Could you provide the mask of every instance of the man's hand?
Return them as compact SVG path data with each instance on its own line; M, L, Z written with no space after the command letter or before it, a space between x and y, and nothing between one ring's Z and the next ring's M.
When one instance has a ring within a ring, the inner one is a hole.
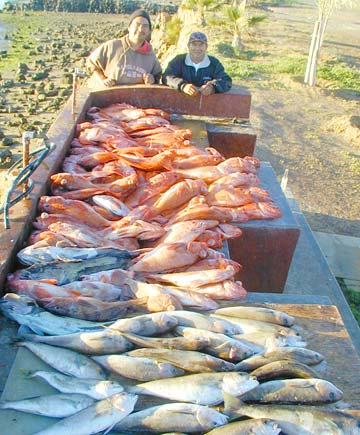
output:
M207 96L215 93L215 89L213 85L211 83L207 83L203 85L202 85L199 90L200 92L203 96Z
M144 72L143 77L144 84L149 85L151 85L155 83L155 79L153 75L149 73L145 73Z
M105 78L102 82L105 87L111 87L116 85L116 81L112 79L108 78Z
M182 88L182 91L186 94L192 96L193 96L197 95L199 91L197 87L190 83L186 83Z

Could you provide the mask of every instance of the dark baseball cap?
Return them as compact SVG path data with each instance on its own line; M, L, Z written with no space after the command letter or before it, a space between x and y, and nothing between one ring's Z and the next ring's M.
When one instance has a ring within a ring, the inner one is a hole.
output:
M200 41L206 44L207 44L207 38L205 34L201 32L194 32L190 35L188 43L195 41Z
M130 25L135 18L140 17L147 19L151 31L151 20L149 15L145 10L141 9L137 9L130 15L129 20L128 26L130 26Z

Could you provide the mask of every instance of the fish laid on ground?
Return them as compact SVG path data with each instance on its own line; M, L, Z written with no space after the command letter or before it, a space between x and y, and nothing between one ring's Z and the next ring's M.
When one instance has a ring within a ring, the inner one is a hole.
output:
M113 428L116 431L129 431L133 433L152 432L156 433L172 431L185 431L188 433L208 431L213 428L221 426L227 423L228 417L213 409L201 405L181 403L172 403L149 408L133 413L125 418Z
M84 320L101 322L115 320L134 311L137 307L145 305L147 300L136 300L122 301L104 302L93 297L81 296L75 297L51 297L41 299L41 305L47 310L55 314L62 315Z
M295 335L300 336L299 332L292 328L272 323L261 321L228 316L217 314L211 314L211 317L214 317L226 320L234 325L237 329L236 334L242 334L260 332L275 333L279 333L291 335Z
M124 377L141 381L150 381L156 379L166 378L183 375L184 371L167 362L163 362L149 358L124 355L104 355L100 356L94 356L93 359L103 367L112 372Z
M226 396L226 412L234 417L245 416L253 418L262 418L271 419L277 422L282 431L288 435L360 435L360 420L348 414L335 410L329 410L316 406L276 405L248 405L231 396Z
M279 427L277 423L272 420L268 419L248 419L227 424L223 426L212 430L205 435L277 435L281 432L281 428Z
M72 334L53 336L42 336L31 334L23 334L21 337L27 341L42 343L54 346L67 348L77 352L93 355L98 355L112 353L122 353L134 349L134 344L117 331L106 328L100 331L88 332L83 332Z
M204 336L200 337L168 337L162 337L158 338L146 337L134 334L126 333L122 333L123 337L128 341L140 347L157 348L169 349L188 350L199 350L203 349L210 344L210 340Z
M100 401L77 413L70 417L63 419L51 426L38 432L33 435L62 435L66 434L77 435L87 435L96 434L110 429L133 411L137 399L136 395L124 393L119 393L107 399Z
M39 263L46 263L54 261L84 260L106 256L106 255L122 257L124 253L123 250L111 248L69 248L71 247L64 248L53 246L48 246L40 248L35 248L31 245L24 248L18 252L17 256L20 262L25 265L31 265Z
M315 365L324 360L323 356L319 353L312 350L306 348L292 347L283 347L279 348L275 348L260 354L255 355L237 364L237 370L246 370L244 371L252 370L274 361L283 360L290 360L299 362L303 364L311 365Z
M217 308L218 304L210 298L202 295L195 291L192 291L188 289L180 288L173 286L167 286L156 284L152 284L124 277L124 283L129 286L131 290L137 298L150 297L152 296L156 298L161 295L167 294L178 299L181 304L186 307L190 307L199 310L209 310Z
M189 266L195 263L199 259L206 258L208 254L206 243L200 242L178 243L179 242L162 244L136 259L135 263L131 266L130 270L137 272L142 272L155 273L175 270L185 266Z
M316 378L318 375L316 371L312 369L307 365L295 361L289 360L279 360L266 364L252 371L251 374L255 376L259 380L268 380L280 378L302 378L306 379L311 378Z
M116 268L120 268L127 269L130 265L132 259L139 254L124 250L110 250L114 253L110 256L108 250L106 254L84 260L57 261L53 261L46 263L36 264L25 269L21 269L8 277L10 282L12 279L29 280L54 279L57 284L61 285L76 281L83 275Z
M176 319L179 326L191 327L196 328L209 330L210 331L222 333L226 335L231 335L235 334L237 330L236 325L235 326L229 322L223 319L217 318L194 312L188 311L175 311L170 314Z
M161 334L166 332L172 329L177 326L178 322L177 318L165 312L155 313L142 315L129 318L120 319L110 325L109 328L116 330L120 332L131 333L147 336L151 336Z
M241 400L245 402L256 403L261 403L308 404L312 404L329 403L337 401L342 398L343 393L330 382L322 379L313 378L309 379L296 379L275 380L262 383L252 390L242 396Z
M80 394L54 394L52 395L43 396L21 400L0 402L0 409L7 409L49 417L60 418L64 418L72 415L88 407L94 403L93 399L87 396Z
M80 379L57 372L43 371L35 371L28 376L31 378L38 378L42 379L55 389L63 393L85 395L97 400L104 399L124 391L124 388L118 382L106 380L90 379Z
M51 335L61 335L77 333L77 332L94 331L104 327L104 323L98 323L62 316L57 316L42 309L37 304L32 298L22 295L7 293L0 301L0 309L4 315L15 321L21 325L25 326L37 334L42 335L46 334Z
M70 289L79 292L84 296L91 296L97 299L101 300L105 302L114 301L121 299L123 294L124 294L123 289L117 286L99 281L75 281L64 285Z
M214 312L217 314L233 317L237 317L245 319L249 319L267 322L273 323L285 326L292 326L294 323L294 318L283 312L276 310L268 308L259 307L239 306L234 307L226 307L218 309Z
M307 345L306 341L299 335L292 335L277 333L273 333L255 332L257 333L241 334L236 334L232 337L243 341L249 345L257 346L260 352L270 348L291 346L289 347L306 347Z
M175 273L163 274L151 274L147 277L158 282L165 282L181 287L190 288L195 288L224 281L225 280L232 279L236 273L236 269L229 265L226 269L217 269L196 271Z
M127 353L128 356L138 357L153 358L151 359L166 361L184 370L197 373L200 372L229 371L236 371L234 364L201 352L163 349L159 349L139 348L141 349L136 349Z
M199 373L167 379L153 381L129 387L129 391L138 394L154 396L164 398L169 400L194 403L196 404L212 406L222 403L224 399L222 389L224 379L226 379L228 384L231 385L232 391L238 396L240 396L258 385L258 381L253 377L246 373L232 372L220 372L216 373Z
M205 352L223 359L234 361L240 361L249 357L254 354L254 350L240 341L232 338L226 335L202 329L185 327L176 327L176 332L189 339L206 339L210 342L204 349Z
M67 349L56 347L41 343L24 342L20 342L19 345L25 347L50 366L65 374L80 378L105 379L105 374L101 367L90 358L86 356Z

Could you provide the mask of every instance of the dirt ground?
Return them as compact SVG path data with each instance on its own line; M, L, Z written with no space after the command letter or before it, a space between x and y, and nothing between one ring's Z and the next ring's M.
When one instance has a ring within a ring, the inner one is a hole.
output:
M317 87L311 88L302 84L302 77L290 78L284 75L274 84L252 79L234 84L248 87L252 94L251 122L257 134L256 156L271 163L280 182L285 169L289 170L288 184L313 230L360 237L360 95L345 89L340 90L328 89L320 81ZM307 53L312 30L317 14L315 3L310 0L306 0L295 4L270 7L265 10L269 18L258 27L256 38L262 41L263 49L269 51L270 55L281 54L295 51ZM337 11L330 19L323 46L320 62L324 59L350 60L356 70L360 65L360 33L359 28L360 8L351 10ZM15 146L13 152L19 151Z
M250 84L252 95L251 121L257 132L256 154L260 159L270 161L280 181L285 169L289 170L288 185L311 226L312 230L360 237L360 99L346 90L337 91L319 87L311 88L302 84L302 77L295 79L282 79L285 86L281 89L266 88L255 82ZM336 11L336 18L330 19L322 50L320 62L326 57L351 58L354 66L358 71L360 64L360 33L359 28L360 8L350 11ZM309 38L308 30L312 28L316 11L312 1L291 7L274 7L269 10L271 22L277 25L271 29L273 43L279 45L285 41L299 44ZM284 33L288 35L285 40Z

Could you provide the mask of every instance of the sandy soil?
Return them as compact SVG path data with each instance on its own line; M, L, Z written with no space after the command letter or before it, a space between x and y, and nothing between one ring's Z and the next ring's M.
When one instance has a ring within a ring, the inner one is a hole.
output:
M328 90L321 87L311 88L302 84L302 77L294 79L282 78L283 88L279 89L264 86L257 82L247 83L252 93L252 104L251 121L258 134L256 149L256 154L260 159L270 161L280 181L285 169L289 170L288 184L313 230L360 237L360 98L346 90ZM264 35L270 35L274 44L281 46L284 40L284 33L288 34L287 42L304 46L304 41L308 40L316 15L316 10L310 2L298 6L270 8L270 19L262 31ZM354 68L359 68L360 58L360 33L355 31L360 15L360 9L353 11L336 12L337 19L330 20L324 42L320 61L327 57L347 58L352 57Z

